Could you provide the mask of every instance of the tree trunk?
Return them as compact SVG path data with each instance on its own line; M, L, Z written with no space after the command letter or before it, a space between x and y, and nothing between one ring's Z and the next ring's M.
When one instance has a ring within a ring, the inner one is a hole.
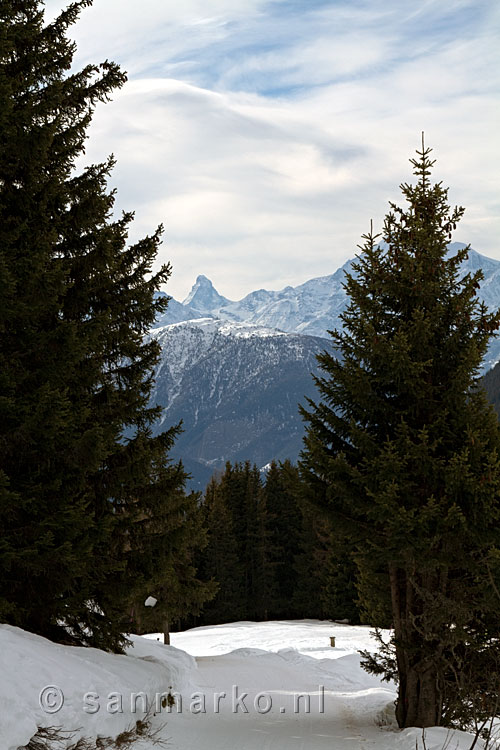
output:
M423 636L415 632L412 626L413 609L415 605L414 594L407 572L392 565L389 569L397 664L399 683L396 716L399 728L436 726L440 724L442 709L438 677L435 662L419 651L419 641Z
M399 675L400 680L399 685L396 713L398 723L401 728L414 727L429 727L439 725L441 720L441 700L436 672L431 664L424 672L416 665L408 665L406 672Z
M133 605L130 612L130 631L140 635L143 633L142 620L139 609L136 605Z
M169 622L166 618L163 623L163 643L167 645L170 645L170 635Z

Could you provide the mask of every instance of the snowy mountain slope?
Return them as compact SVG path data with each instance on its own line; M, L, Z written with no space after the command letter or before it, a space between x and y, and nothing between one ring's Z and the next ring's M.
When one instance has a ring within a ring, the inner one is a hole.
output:
M203 318L154 329L154 336L162 343L162 352L167 356L162 356L162 361L156 373L157 379L163 376L167 368L172 383L178 386L166 392L168 401L163 405L168 409L182 390L179 383L187 367L195 366L224 347L231 340L245 341L251 339L264 339L282 341L287 338L285 333L260 326L250 325L242 323L230 323L226 321L209 318Z
M132 636L133 646L125 655L113 655L96 650L63 646L10 626L0 626L0 747L4 750L16 750L28 742L39 726L56 726L75 731L74 743L80 736L88 739L90 747L101 747L96 741L99 736L115 736L144 717L144 694L147 707L153 706L152 727L160 732L159 738L173 750L354 750L365 747L374 750L423 750L422 729L397 730L394 718L395 687L361 670L358 649L376 650L370 627L341 625L327 621L238 622L172 634L173 647L156 642L157 633L146 637ZM440 728L425 729L426 750L469 750L473 736ZM133 745L138 750L153 750L153 743L141 739ZM171 692L176 704L169 710L160 697ZM65 697L61 709L53 711L59 688ZM336 638L336 648L330 648L330 635ZM43 692L50 685L53 693ZM485 747L479 740L477 750Z
M302 446L303 423L298 413L298 403L305 404L305 396L315 396L315 389L311 373L317 371L316 355L330 345L326 340L315 337L284 333L260 326L205 318L158 328L153 333L162 346L161 360L156 373L156 383L152 401L164 407L163 422L156 426L157 431L182 419L184 431L176 443L171 455L181 458L202 488L216 468L222 468L226 461L250 461L262 467L273 459L296 459Z
M232 302L221 296L206 277L199 276L189 295L182 304L172 300L167 311L158 321L159 326L181 321L205 317L250 323L277 329L288 332L327 337L327 331L340 326L339 316L345 308L347 300L343 286L344 272L352 267L350 260L331 275L312 279L296 287L289 286L280 291L259 290L251 293L239 301ZM500 305L500 262L482 255L471 249L462 269L462 274L482 269L485 277L480 288L480 297L492 311ZM500 358L500 340L494 340L491 345L483 371L490 369ZM450 251L454 252L460 247L464 247L463 243L450 243Z
M318 336L322 337L327 336L327 331L338 326L338 315L345 308L346 295L342 285L344 280L344 272L352 267L350 260L334 273L328 276L312 279L294 288L289 286L279 292L268 292L261 290L249 294L239 302L229 304L213 312L219 317L227 317L276 328L285 331Z

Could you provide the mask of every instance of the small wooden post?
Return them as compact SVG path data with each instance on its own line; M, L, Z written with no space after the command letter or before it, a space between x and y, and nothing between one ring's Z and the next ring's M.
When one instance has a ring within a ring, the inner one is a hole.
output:
M330 645L331 647L335 647L335 638L334 636L330 636Z

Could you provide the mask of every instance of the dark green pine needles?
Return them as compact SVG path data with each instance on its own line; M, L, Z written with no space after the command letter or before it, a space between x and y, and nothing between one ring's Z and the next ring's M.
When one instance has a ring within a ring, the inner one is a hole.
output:
M489 340L499 326L500 314L489 314L476 296L482 273L461 276L460 267L468 248L450 256L446 246L464 210L449 208L446 189L430 182L430 150L423 145L412 165L418 182L400 186L407 205L403 209L391 203L381 237L368 234L345 285L351 303L342 317L344 330L332 333L335 348L342 354L338 360L326 353L319 358L323 374L317 381L321 400L303 413L308 425L301 470L311 500L327 510L340 545L349 547L357 567L358 590L367 623L394 626L393 647L365 660L369 669L400 681L396 715L400 726L473 725L498 710L500 612L500 500L499 429L496 415L477 384L478 370Z
M44 28L42 4L33 0L0 1L0 619L44 635L118 649L128 628L133 605L175 576L175 559L195 544L178 533L181 520L196 513L196 502L184 495L185 474L180 466L170 465L167 455L178 429L174 427L153 439L150 429L159 412L149 405L153 369L159 356L158 344L144 336L165 303L154 294L170 275L168 264L151 273L162 230L132 245L127 245L127 230L132 214L112 219L114 195L105 189L113 159L75 174L75 161L82 153L95 104L109 100L111 92L126 81L116 64L88 65L82 71L69 73L75 48L65 35L89 0L72 3L56 20ZM196 580L190 568L184 585Z

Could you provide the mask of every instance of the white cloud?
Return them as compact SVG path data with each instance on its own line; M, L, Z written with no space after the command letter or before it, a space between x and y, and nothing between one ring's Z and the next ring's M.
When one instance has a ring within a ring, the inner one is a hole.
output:
M419 0L407 11L395 0L350 3L292 4L262 0L186 0L182 3L144 0L140 5L122 0L97 0L78 26L79 63L113 57L131 71L131 80L109 105L98 107L85 160L97 162L113 151L118 161L112 181L118 188L118 208L137 210L131 237L137 237L164 221L166 232L162 257L173 261L174 273L167 291L183 299L198 272L210 276L223 294L235 298L261 286L277 288L331 272L352 254L371 217L380 227L389 199L399 199L398 183L412 178L408 162L424 129L438 159L435 176L451 186L450 199L466 206L467 213L454 239L471 242L478 251L500 258L498 196L499 55L493 30L498 6L490 1ZM59 4L48 0L49 12Z

